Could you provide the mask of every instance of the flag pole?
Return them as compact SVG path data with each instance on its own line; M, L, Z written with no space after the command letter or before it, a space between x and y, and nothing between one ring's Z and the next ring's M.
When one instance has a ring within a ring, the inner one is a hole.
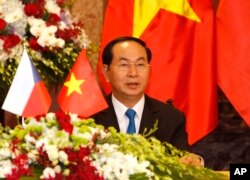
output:
M22 117L22 123L21 124L24 129L25 127L25 120L23 116Z

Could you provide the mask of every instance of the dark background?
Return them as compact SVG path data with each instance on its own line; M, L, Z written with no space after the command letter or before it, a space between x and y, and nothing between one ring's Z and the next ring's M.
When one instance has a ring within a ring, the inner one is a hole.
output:
M229 170L230 163L250 163L250 129L244 121L235 110L224 94L218 89L219 99L218 97L219 117L219 123L216 129L209 134L201 140L192 146L192 151L195 152L203 157L205 161L205 166L211 168L215 170Z

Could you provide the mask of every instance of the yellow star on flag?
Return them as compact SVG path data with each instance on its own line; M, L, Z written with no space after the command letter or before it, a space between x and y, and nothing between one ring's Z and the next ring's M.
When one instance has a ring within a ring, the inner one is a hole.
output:
M74 73L72 71L70 78L71 79L63 84L67 87L68 87L67 96L68 96L75 91L76 92L80 94L81 96L82 94L82 92L80 87L82 83L83 84L85 80L81 79L83 80L77 80L75 77Z
M189 19L197 22L201 22L201 21L189 4L188 0L134 0L134 11L133 32L133 36L136 37L140 37L143 32L154 17L160 9L164 9L171 12L185 17Z

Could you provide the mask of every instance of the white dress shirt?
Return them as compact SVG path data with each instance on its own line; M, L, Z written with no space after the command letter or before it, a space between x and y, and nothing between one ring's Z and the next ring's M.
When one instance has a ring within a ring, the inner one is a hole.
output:
M112 93L112 101L117 118L120 130L120 132L126 133L128 128L129 120L125 113L126 112L128 108L115 98ZM138 135L139 131L140 124L141 122L142 114L145 102L145 97L143 96L137 103L137 104L130 109L133 109L136 113L135 118L135 122L136 132Z

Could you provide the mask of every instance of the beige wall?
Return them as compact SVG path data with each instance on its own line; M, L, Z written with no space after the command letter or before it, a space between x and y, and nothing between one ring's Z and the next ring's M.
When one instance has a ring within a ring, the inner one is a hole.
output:
M84 28L92 41L96 44L99 43L100 39L101 29L102 29L103 15L104 1L102 0L75 0L72 7L72 15L79 20L80 20L83 22L84 26Z
M77 20L79 20L84 24L84 28L91 41L99 48L100 44L100 40L102 28L103 20L104 9L106 4L106 0L74 0L73 6L72 6L71 10L73 17L77 18ZM95 72L96 70L97 61L98 57L98 53L94 53L90 58L91 64Z

